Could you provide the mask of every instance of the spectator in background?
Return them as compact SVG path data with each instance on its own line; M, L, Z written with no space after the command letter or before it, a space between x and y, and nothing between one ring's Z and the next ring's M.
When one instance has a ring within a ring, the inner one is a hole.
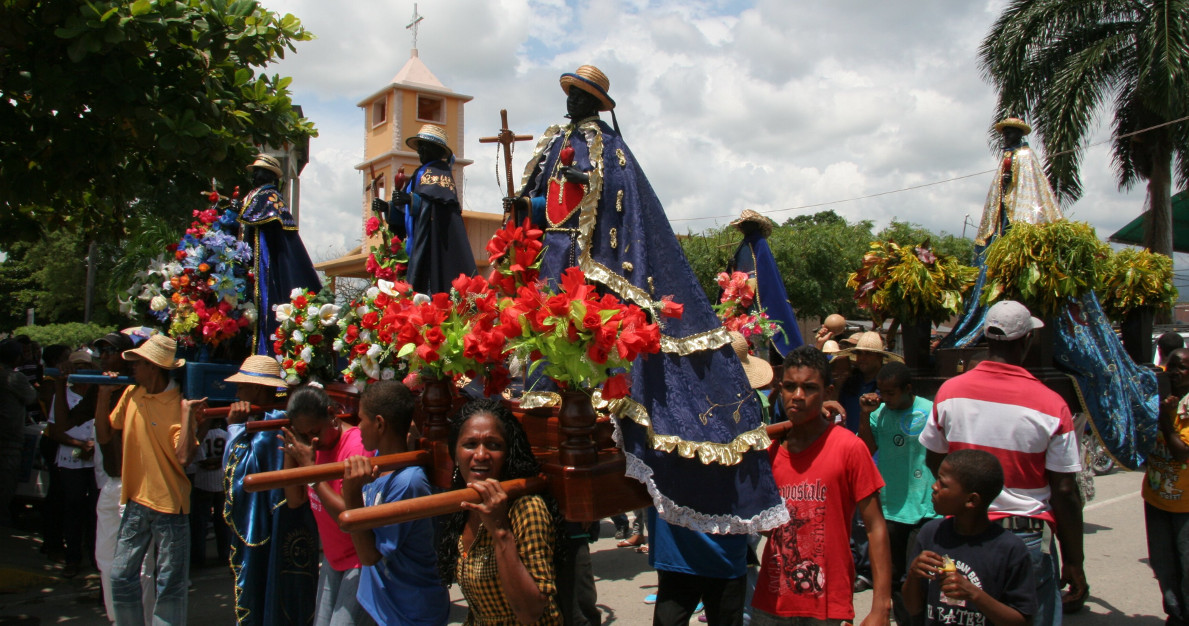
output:
M1156 347L1155 364L1165 368L1168 359L1174 350L1180 349L1185 347L1184 338L1178 333L1171 330L1160 335L1156 342Z
M845 411L846 417L845 427L853 433L857 434L862 413L859 399L865 394L874 393L877 389L877 376L884 363L890 361L900 361L901 357L885 350L883 340L877 331L866 331L848 338L847 342L854 341L854 346L836 353L835 358L845 355L850 356L855 366L845 386L839 388L838 398ZM858 516L853 520L852 539L852 551L856 568L855 591L861 591L870 588L872 580L871 566L868 556L868 545L866 529L862 520Z
M10 509L20 473L21 455L24 444L24 427L28 405L36 400L36 391L24 374L15 370L22 358L22 346L16 339L0 341L0 526L11 526L12 518Z
M866 394L860 399L863 414L860 423L859 434L873 456L878 452L877 466L886 484L881 494L881 505L886 522L891 550L893 611L898 624L909 624L909 616L900 592L907 569L909 551L921 526L936 516L933 509L931 488L934 478L926 463L927 451L919 441L919 436L932 412L932 401L914 394L911 371L904 363L892 362L882 367L877 377L878 393Z
M40 506L42 543L39 551L53 562L66 562L64 529L65 523L65 497L60 468L57 462L60 445L48 426L38 442L38 449L46 472L47 486L46 495ZM38 411L29 415L35 420L35 415L43 414L47 416L47 423L54 422L54 414L51 408L55 397L57 379L64 379L69 373L70 350L66 345L54 344L43 349L46 368L67 369L66 373L45 376L39 386L35 386L38 396Z
M191 494L191 568L200 568L206 566L206 543L207 529L213 526L216 545L217 565L227 566L230 562L230 544L228 528L223 516L225 496L223 459L228 436L225 421L217 419L205 421L198 431L200 453Z
M49 422L46 434L59 444L55 460L63 500L61 512L65 542L66 564L61 576L70 579L78 575L84 553L88 555L88 561L93 560L95 541L95 515L98 493L95 481L94 462L95 447L94 418L97 391L90 384L68 384L68 378L74 369L88 369L92 367L91 354L86 351L78 351L69 355L68 360L55 364L61 374L53 378L55 394L50 405Z
M111 574L117 626L142 623L144 610L141 585L142 565L150 545L157 547L156 579L157 599L154 610L154 623L180 624L186 622L188 597L190 544L188 521L190 486L183 471L197 452L196 419L205 406L205 400L183 399L177 383L170 379L169 372L182 366L185 360L176 358L176 341L162 335L153 335L139 347L123 353L122 357L131 362L136 384L127 388L110 414L106 412L115 388L101 385L97 403L96 438L101 444L122 436L123 445L121 502L126 504Z
M1149 557L1149 563L1158 582L1167 624L1189 624L1189 497L1185 496L1189 488L1189 350L1181 348L1170 352L1165 365L1170 381L1172 394L1162 400L1157 445L1149 455L1142 490Z

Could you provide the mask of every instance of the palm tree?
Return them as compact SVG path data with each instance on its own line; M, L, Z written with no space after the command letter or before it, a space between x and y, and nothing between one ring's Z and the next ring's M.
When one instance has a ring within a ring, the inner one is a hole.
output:
M1046 147L1046 173L1061 203L1077 201L1083 190L1078 176L1083 144L1094 116L1109 105L1113 113L1113 161L1120 189L1128 189L1142 180L1147 182L1147 220L1145 226L1145 246L1155 252L1172 256L1171 189L1174 167L1179 186L1189 180L1189 122L1183 121L1133 135L1137 131L1189 116L1189 0L1012 0L980 45L980 65L985 77L998 88L998 116L1026 113Z

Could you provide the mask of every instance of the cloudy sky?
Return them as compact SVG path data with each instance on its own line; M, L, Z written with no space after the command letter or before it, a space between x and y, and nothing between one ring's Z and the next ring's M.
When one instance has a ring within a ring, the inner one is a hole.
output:
M650 179L678 233L723 224L748 207L779 220L829 208L850 219L871 219L880 227L895 217L959 235L966 217L977 224L996 160L986 138L996 96L977 71L976 48L1005 2L910 0L809 2L788 0L601 0L581 3L558 0L438 0L420 2L419 57L448 88L475 97L466 107L467 133L459 152L476 161L465 170L465 209L497 212L501 203L494 147L476 142L499 129L499 109L506 107L513 130L538 136L548 125L562 121L566 106L557 77L584 64L598 65L609 77L623 135ZM321 0L263 0L271 10L297 15L318 39L302 43L274 71L293 77L294 99L319 128L302 181L302 236L316 261L338 256L359 243L362 177L352 166L362 160L363 114L354 104L387 84L410 56L412 0L329 2ZM1117 190L1107 144L1087 150L1082 171L1085 196L1065 213L1094 225L1103 238L1143 211L1144 189ZM846 200L964 176L960 180L866 199ZM1108 139L1109 117L1098 120L1094 143ZM524 143L513 165L518 181L530 148Z

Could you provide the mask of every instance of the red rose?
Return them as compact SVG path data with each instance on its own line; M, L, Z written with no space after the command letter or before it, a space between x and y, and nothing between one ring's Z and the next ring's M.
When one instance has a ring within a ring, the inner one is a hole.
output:
M308 301L305 295L300 295L293 300L293 304L297 307L304 308L308 305Z
M306 362L298 360L294 364L294 368L299 375L304 376L306 373L308 367Z
M440 358L440 355L427 344L423 344L417 347L416 352L419 357L427 363L437 362Z
M367 220L365 227L365 231L368 236L372 236L379 230L380 226L380 220L376 217L373 216Z
M608 379L604 384L602 392L602 397L606 400L616 399L626 397L630 391L630 382L625 374L621 373Z
M282 363L282 368L287 370L293 368L294 364L293 359L285 359Z
M684 305L674 302L671 296L664 296L661 301L662 308L661 312L662 316L670 318L680 318L683 314Z

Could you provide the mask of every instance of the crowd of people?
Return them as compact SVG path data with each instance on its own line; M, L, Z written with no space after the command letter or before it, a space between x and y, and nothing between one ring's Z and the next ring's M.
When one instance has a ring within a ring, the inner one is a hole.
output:
M557 503L548 494L509 497L498 481L538 475L540 466L519 423L499 400L473 400L451 418L449 440L456 488L473 487L482 499L454 514L347 533L336 522L341 511L429 495L435 491L421 466L380 473L368 458L407 451L415 397L400 381L378 381L362 392L355 427L336 417L336 406L318 385L289 390L286 410L273 410L284 382L274 358L250 356L232 378L241 396L223 420L202 420L203 400L184 399L170 373L183 364L171 338L113 333L78 351L51 346L42 350L43 363L59 373L34 385L21 369L23 342L0 342L5 408L35 406L50 421L45 440L54 442L52 489L42 511L44 548L71 578L89 561L99 567L112 621L122 624L185 622L190 570L206 560L207 532L213 520L217 564L229 564L236 579L236 614L241 623L391 624L448 622L448 584L460 586L472 623L600 624L589 554L575 558L593 527L562 520ZM1073 474L1081 468L1073 423L1066 403L1020 366L1038 321L1019 303L1003 302L988 311L986 358L942 385L932 401L914 393L913 373L870 331L846 339L818 336L826 351L808 345L789 351L776 381L770 365L739 350L749 382L771 407L771 421L791 423L787 435L768 450L773 476L792 521L769 533L758 556L759 536L701 533L667 522L652 510L638 511L636 529L623 525L624 546L645 545L657 574L655 624L685 624L698 614L709 624L832 624L854 620L853 593L873 588L872 610L862 623L949 623L1052 624L1087 594L1082 551L1081 504ZM1163 402L1162 446L1151 462L1143 493L1152 560L1170 617L1183 609L1184 513L1178 496L1185 477L1189 349L1175 348L1165 355L1173 393ZM242 483L248 473L338 462L345 470L332 481L249 494ZM133 376L132 386L72 384L67 377L80 368ZM245 421L288 418L287 428L251 431Z

